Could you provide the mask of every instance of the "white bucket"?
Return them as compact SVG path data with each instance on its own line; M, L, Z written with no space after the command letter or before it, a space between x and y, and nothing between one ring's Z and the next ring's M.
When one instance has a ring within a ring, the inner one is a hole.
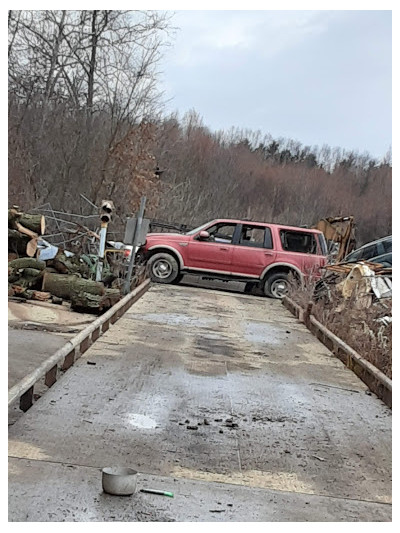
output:
M102 485L104 492L114 495L131 495L135 492L137 479L137 471L127 467L107 467L102 469Z

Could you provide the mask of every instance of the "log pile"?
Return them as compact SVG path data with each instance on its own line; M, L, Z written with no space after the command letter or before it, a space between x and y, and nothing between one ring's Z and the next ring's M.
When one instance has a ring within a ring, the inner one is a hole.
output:
M44 235L45 231L45 217L39 214L25 214L19 210L18 206L14 206L8 210L8 251L23 256L34 257L37 251L37 245L39 236Z
M90 271L87 262L81 260L79 256L65 253L61 248L53 259L45 261L39 260L38 240L45 232L45 218L39 214L31 214L23 213L17 206L13 206L8 212L8 296L14 298L23 298L28 300L49 301L60 304L65 300L69 301L72 309L87 312L101 312L115 304L121 297L120 289L116 288L107 288L103 282L97 282L89 279Z

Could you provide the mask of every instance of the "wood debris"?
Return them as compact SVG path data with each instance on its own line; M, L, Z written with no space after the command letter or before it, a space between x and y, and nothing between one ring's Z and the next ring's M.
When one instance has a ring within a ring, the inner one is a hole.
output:
M46 228L45 217L40 214L31 214L22 212L18 206L14 206L8 210L8 295L11 299L15 297L27 300L48 301L61 303L65 300L70 301L72 309L87 312L100 312L114 305L122 296L119 288L108 287L118 277L107 271L102 283L93 280L93 262L97 259L84 254L75 254L53 247L55 256L45 261L39 259L38 241L44 233ZM92 237L98 238L98 234L79 225L80 230L87 230Z

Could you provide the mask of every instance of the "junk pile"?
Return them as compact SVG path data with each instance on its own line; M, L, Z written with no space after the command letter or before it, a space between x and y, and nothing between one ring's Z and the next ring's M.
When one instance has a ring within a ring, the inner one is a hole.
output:
M64 300L69 301L73 310L98 313L114 305L121 297L120 288L123 282L119 277L119 273L115 274L109 264L104 267L102 281L93 281L97 262L97 255L74 253L50 244L43 237L46 228L45 217L40 214L33 214L23 213L17 206L13 206L8 212L8 297L30 300L47 301L58 304L62 304Z
M348 254L355 249L356 240L355 237L355 224L353 215L344 217L338 216L340 217L329 217L319 220L312 228L320 230L324 235L327 243L328 251L328 263L336 263L342 261L345 257Z
M392 298L392 269L383 267L381 264L367 261L362 261L355 263L344 263L325 266L325 274L315 287L314 298L318 300L330 301L333 293L341 296L343 300L342 305L344 307L347 301L352 300L353 306L357 309L364 309L370 307L375 301L387 298Z

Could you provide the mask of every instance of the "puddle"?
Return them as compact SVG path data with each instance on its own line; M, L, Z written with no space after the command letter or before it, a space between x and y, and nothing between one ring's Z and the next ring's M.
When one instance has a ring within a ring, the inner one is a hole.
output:
M155 420L145 415L139 414L131 414L127 417L131 425L141 429L153 429L157 427L158 425Z
M151 313L140 316L138 314L135 318L142 320L153 322L161 323L171 325L184 325L189 326L208 327L213 324L217 324L217 319L213 318L199 318L186 315L182 314L172 313Z
M236 354L236 347L229 342L228 343L228 339L224 339L220 336L214 335L208 335L206 336L198 336L195 340L195 347L204 352L208 355L212 354L215 355L219 355L229 357L234 357Z
M223 376L227 374L227 370L226 363L214 361L193 361L193 362L185 366L189 373L206 376Z
M247 341L254 343L273 345L278 345L282 344L283 340L285 339L285 335L282 329L273 326L264 322L248 322L244 324L245 329L244 336Z

